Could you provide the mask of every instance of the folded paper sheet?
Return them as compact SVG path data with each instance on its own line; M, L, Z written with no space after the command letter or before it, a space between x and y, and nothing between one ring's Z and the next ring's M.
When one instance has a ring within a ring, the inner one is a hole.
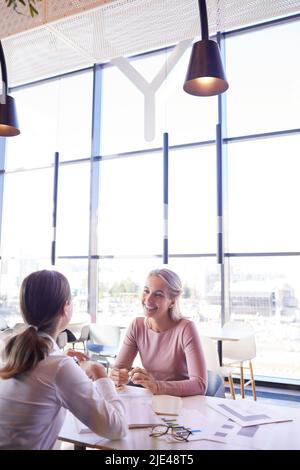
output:
M271 423L288 421L292 421L292 418L280 410L274 410L270 407L266 408L262 405L258 404L257 402L245 400L238 400L231 404L229 400L224 400L222 399L209 404L209 406L241 426L241 427L252 426Z

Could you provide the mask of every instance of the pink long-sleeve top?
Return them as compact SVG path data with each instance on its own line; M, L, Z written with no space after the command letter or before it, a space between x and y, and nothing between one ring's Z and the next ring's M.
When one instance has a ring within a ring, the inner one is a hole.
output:
M207 383L207 373L205 360L200 341L199 336L194 323L186 319L180 319L171 329L161 332L156 332L148 327L145 323L144 317L137 317L131 323L126 333L124 341L114 365L117 368L130 368L138 352L139 352L144 369L148 372L152 374L156 381L158 388L157 394L166 394L176 396L184 396L201 395L205 394Z

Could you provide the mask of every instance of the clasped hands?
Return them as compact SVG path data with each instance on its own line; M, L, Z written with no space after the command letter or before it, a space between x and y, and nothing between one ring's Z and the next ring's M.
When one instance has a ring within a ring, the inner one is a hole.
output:
M130 370L125 368L119 369L116 368L112 369L110 376L113 381L117 387L127 384L131 380L133 384L140 385L149 390L154 394L156 394L158 390L157 382L151 374L144 369L137 367Z
M117 387L127 384L131 380L135 385L140 385L149 390L154 394L157 394L158 387L156 382L153 376L144 369L139 367L135 367L129 371L125 368L119 369L112 369L110 377L114 382ZM102 378L107 377L107 375L104 366L98 363L90 361L87 355L79 351L72 349L70 349L66 351L67 356L75 357L78 361L79 365L85 372L90 379L95 380Z

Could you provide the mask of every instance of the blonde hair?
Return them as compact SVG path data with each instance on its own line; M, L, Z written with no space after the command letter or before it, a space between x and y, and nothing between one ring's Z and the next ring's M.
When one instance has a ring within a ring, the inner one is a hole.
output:
M6 363L4 367L0 369L0 378L4 379L8 379L33 368L42 360L47 357L52 347L52 340L39 334L39 332L52 333L55 329L59 319L58 315L64 306L70 299L71 295L68 280L60 273L56 271L51 271L43 270L32 273L23 280L20 292L20 304L22 315L28 326L24 331L11 337L6 345L4 353Z
M182 284L180 279L178 275L174 272L166 268L162 268L160 269L155 269L149 272L148 278L152 276L158 277L164 281L169 291L170 298L174 299L174 305L169 309L169 313L170 317L173 321L178 321L183 318L180 308L179 300L182 293Z

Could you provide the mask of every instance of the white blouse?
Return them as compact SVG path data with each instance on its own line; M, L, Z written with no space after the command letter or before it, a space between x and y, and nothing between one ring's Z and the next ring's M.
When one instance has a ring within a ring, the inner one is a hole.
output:
M102 378L92 382L74 360L61 352L52 338L53 349L47 358L39 362L37 366L28 372L6 380L0 378L0 449L52 449L58 436L68 409L80 420L94 432L109 439L118 439L126 435L128 428L125 417L123 404L119 399L112 380L108 378Z

